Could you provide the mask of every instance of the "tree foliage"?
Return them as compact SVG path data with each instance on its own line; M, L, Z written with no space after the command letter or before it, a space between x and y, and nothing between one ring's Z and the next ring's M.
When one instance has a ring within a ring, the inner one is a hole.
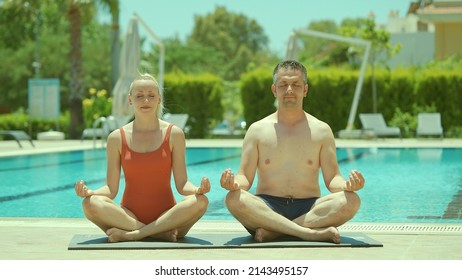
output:
M225 64L226 60L225 54L211 47L202 45L198 43L191 43L187 44L183 42L177 37L172 37L163 41L164 46L167 51L165 53L165 73L176 72L198 74L205 72L215 73L220 76L224 76L224 70L223 65ZM159 60L159 49L156 45L152 44L149 52L143 55L142 70L145 71L156 74L157 68L157 63Z
M372 45L370 56L370 61L371 65L377 63L379 57L386 59L393 55L399 51L399 46L391 46L390 41L390 33L376 25L375 20L370 18L345 18L339 26L332 20L313 21L308 24L307 29L315 31L347 37L358 38L371 41ZM316 68L322 67L341 66L349 67L355 69L359 68L359 64L355 55L362 52L362 47L355 46L350 44L336 41L308 36L304 36L298 41L299 56L300 60Z
M20 108L28 108L28 79L36 77L41 78L56 78L60 79L61 105L61 111L69 110L69 92L70 70L69 53L70 49L69 40L69 23L64 15L67 7L63 1L42 0L30 2L42 4L33 6L18 5L23 9L27 8L24 12L18 7L6 3L17 3L25 1L6 1L0 8L0 28L10 32L0 32L0 57L3 65L0 69L0 86L2 93L0 97L0 112L16 111ZM110 61L109 26L100 24L92 19L82 25L82 47L83 73L83 88L86 93L90 87L110 89L109 79ZM35 26L35 33L24 36L20 36L15 32L23 26ZM11 13L11 9L18 13L17 20L12 16L9 23L5 23L3 15ZM37 59L40 65L39 73L37 74L32 64ZM40 21L37 21L37 17L21 17L22 13L33 15L39 14ZM16 35L16 42L9 42L9 38ZM39 9L31 13L27 9Z
M188 43L192 44L196 43L204 46L208 46L222 53L228 63L224 63L225 74L225 78L229 80L235 80L239 79L240 75L246 71L247 65L253 61L253 56L257 55L260 51L267 50L268 39L264 32L263 28L254 20L244 16L246 15L229 12L223 7L217 6L214 12L203 16L199 15L195 16L195 24L191 34L188 39Z
M41 19L41 5L39 1L5 1L1 3L0 14L0 32L2 39L0 42L0 48L10 48L15 49L20 47L24 41L34 40L37 36L37 28L39 27ZM45 0L43 1L52 6L51 9L56 6L53 1Z

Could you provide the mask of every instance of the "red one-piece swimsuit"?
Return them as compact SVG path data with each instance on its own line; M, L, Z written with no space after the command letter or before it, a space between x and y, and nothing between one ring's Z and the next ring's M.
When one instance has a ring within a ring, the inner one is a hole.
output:
M131 150L127 143L126 137L123 128L120 128L122 143L121 162L125 178L125 188L121 202L121 205L132 211L141 222L148 224L158 219L161 214L173 207L176 203L171 187L171 180L172 160L169 141L172 124L170 124L168 128L164 139L160 147L154 151L150 152L142 153Z

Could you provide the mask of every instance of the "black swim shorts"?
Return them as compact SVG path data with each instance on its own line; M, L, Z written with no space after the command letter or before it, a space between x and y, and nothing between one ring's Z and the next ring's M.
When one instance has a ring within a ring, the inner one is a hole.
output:
M256 196L263 200L269 208L285 217L290 220L293 220L309 212L316 201L319 197L305 198L299 198L281 197L273 196L265 194L257 194ZM251 230L246 228L248 232L254 236L255 232Z

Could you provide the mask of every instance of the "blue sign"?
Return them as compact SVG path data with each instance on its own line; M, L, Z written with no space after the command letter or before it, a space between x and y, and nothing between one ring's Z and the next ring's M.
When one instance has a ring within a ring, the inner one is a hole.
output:
M58 119L60 114L60 84L59 79L29 79L28 84L28 102L29 110L28 108L29 117L35 119Z

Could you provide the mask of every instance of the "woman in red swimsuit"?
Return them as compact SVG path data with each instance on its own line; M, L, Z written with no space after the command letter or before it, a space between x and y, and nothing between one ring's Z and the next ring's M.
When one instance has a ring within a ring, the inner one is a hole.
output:
M185 236L191 227L203 216L208 206L208 200L205 194L210 191L210 183L208 178L204 177L198 188L188 180L185 161L185 135L181 129L160 119L163 111L162 95L157 82L155 78L148 74L143 74L134 80L130 87L128 98L129 103L134 107L135 119L121 128L110 133L107 139L107 167L106 184L95 190L88 189L83 180L77 181L75 187L76 194L84 199L82 204L85 216L103 230L108 236L110 242L138 240L148 237L170 241L174 241ZM125 178L125 188L120 207L113 200L118 193L120 177L122 168ZM172 170L177 191L185 197L177 203L175 199L170 185Z

